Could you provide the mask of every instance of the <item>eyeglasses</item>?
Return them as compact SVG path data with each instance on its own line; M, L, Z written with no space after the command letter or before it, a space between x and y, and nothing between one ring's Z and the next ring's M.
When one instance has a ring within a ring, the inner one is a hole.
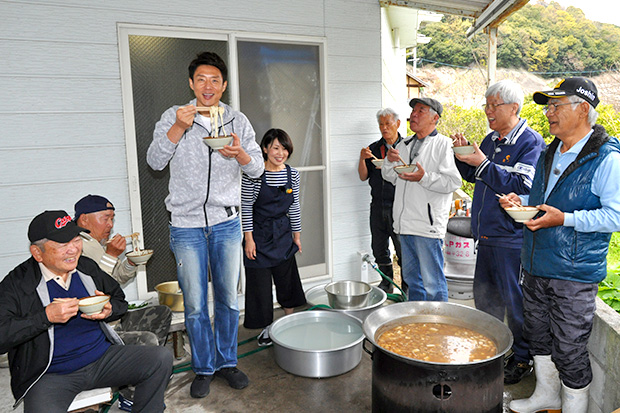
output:
M543 107L543 113L554 112L558 109L559 106L568 105L575 103L573 102L567 102L565 103L556 103L548 104ZM553 108L553 110L550 109Z
M489 109L491 111L496 111L496 109L500 106L508 104L509 103L501 103L497 104L482 104L483 110Z

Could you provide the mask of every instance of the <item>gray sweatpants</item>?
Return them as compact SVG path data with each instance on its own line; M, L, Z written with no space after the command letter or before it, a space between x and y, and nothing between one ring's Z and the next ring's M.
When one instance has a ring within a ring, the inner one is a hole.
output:
M594 314L596 309L595 299L599 285L533 276L525 272L522 286L524 299L524 335L530 346L530 355L550 355L559 372L560 378L565 385L571 388L579 389L588 385L592 380L592 374L587 345L592 330Z
M170 350L159 346L134 346L112 345L98 360L74 372L67 374L44 374L41 378L28 392L24 400L24 413L66 413L69 406L77 394L84 390L105 387L116 387L131 384L136 386L132 412L164 412L164 393L168 384L172 371L173 358Z

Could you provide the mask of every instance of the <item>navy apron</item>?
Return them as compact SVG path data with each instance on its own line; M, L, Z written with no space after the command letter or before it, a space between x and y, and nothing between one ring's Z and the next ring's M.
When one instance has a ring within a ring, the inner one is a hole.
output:
M288 214L289 207L293 202L291 167L285 164L287 172L287 182L285 186L275 187L267 185L265 172L261 179L261 188L257 198L253 205L253 238L256 245L256 260L250 260L244 254L244 266L252 268L270 268L281 264L292 257L298 250L297 245L293 242L292 231Z

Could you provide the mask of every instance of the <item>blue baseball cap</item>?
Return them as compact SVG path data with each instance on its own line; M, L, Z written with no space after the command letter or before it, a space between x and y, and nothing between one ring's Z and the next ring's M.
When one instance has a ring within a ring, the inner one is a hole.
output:
M115 210L113 204L106 198L102 196L89 194L78 201L74 206L75 214L74 221L78 219L80 215L85 214L107 210Z

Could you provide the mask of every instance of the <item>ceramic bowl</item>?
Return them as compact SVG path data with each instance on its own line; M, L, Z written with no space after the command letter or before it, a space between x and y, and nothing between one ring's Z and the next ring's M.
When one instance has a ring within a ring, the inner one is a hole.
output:
M384 162L384 159L372 159L371 161L376 168L381 168Z
M150 258L153 254L153 250L151 249L147 249L143 250L133 251L126 254L127 259L136 265L146 264L146 263Z
M205 137L203 138L203 142L208 146L215 150L217 150L222 149L225 145L229 145L232 141L233 137L232 135L225 135L227 136L211 137Z
M521 207L511 207L505 208L506 212L516 221L514 222L522 223L526 222L533 218L539 211L536 207L530 206L525 206Z
M100 313L105 305L110 299L110 295L96 295L94 296L84 297L79 300L79 310L84 314L88 315L92 315Z
M468 155L472 154L476 151L475 150L474 146L470 145L466 145L462 146L455 146L452 148L455 154L464 155Z
M417 171L417 165L398 165L400 166L395 166L394 169L398 174L415 172L416 169Z

